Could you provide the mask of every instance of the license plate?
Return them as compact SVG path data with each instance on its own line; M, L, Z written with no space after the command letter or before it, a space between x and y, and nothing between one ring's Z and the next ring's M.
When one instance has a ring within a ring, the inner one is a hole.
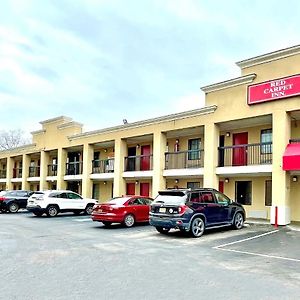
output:
M162 207L160 208L159 209L160 214L161 213L165 213L166 212L166 208Z
M98 212L102 212L104 210L100 209L99 208Z

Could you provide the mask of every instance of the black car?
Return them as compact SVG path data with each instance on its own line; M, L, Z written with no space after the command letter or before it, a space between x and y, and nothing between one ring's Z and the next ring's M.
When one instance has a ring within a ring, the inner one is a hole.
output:
M0 210L5 212L7 211L12 213L16 213L20 208L26 208L27 204L27 200L33 193L32 191L24 190L8 190L6 191L1 191L0 194Z
M225 195L215 189L205 188L201 188L199 189L179 189L160 191L158 195L151 206L150 215L150 225L155 226L160 233L166 233L172 228L178 229L184 232L189 232L192 237L200 237L206 228L211 228L227 226L232 226L237 229L242 229L246 215L243 206L232 201Z

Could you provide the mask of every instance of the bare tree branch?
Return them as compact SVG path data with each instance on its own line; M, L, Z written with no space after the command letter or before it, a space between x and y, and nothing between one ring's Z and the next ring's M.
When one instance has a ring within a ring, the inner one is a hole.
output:
M24 137L24 133L22 130L18 129L12 129L14 130L9 130L5 131L5 130L0 131L0 150L6 150L18 147L23 145L28 144L28 140Z

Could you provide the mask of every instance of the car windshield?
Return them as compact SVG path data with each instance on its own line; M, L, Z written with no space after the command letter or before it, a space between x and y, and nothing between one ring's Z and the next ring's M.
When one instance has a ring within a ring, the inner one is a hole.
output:
M108 203L111 204L122 205L131 198L129 197L117 197L119 198L114 198L109 201Z
M159 194L155 199L153 202L153 204L159 203L166 204L176 204L176 205L180 204L184 204L187 198L187 196L185 193L181 192L159 192Z
M8 196L6 197L11 196L16 196L16 192L14 191L1 191L1 194L0 195L3 196Z

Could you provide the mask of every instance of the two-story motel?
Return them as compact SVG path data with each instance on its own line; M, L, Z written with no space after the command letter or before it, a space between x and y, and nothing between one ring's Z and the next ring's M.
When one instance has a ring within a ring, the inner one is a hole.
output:
M62 116L40 122L42 129L32 132L32 144L0 152L0 189L30 189L34 190L55 189L71 189L80 193L84 196L91 197L104 201L111 197L126 194L138 194L155 196L159 190L168 188L211 187L219 189L246 207L248 217L267 219L274 223L274 212L276 207L279 225L285 225L293 221L300 221L300 45L237 62L242 72L240 77L203 87L206 97L206 106L202 108L89 132L82 132L82 125L67 117Z

